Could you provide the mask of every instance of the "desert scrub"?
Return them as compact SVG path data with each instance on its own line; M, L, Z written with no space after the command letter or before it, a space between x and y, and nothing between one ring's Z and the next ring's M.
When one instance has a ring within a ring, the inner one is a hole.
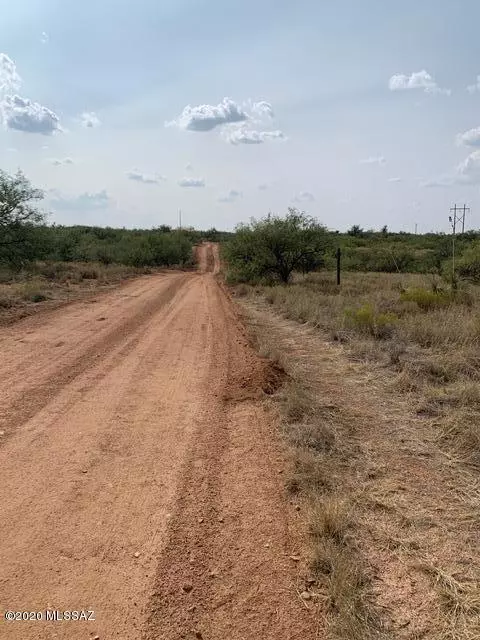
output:
M374 309L373 305L367 303L356 309L346 309L344 313L345 321L346 326L353 329L358 332L369 335L377 339L384 339L392 337L395 325L398 319L396 315L392 313L379 313Z
M401 292L400 296L401 302L412 302L416 304L418 308L425 312L446 307L453 304L461 304L472 305L472 299L466 290L428 290L424 288L412 288Z

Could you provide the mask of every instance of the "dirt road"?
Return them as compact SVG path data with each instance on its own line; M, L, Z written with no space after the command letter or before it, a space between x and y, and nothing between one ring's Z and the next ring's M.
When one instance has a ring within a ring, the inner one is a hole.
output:
M208 244L199 250L199 273L167 273L143 277L110 293L24 320L0 332L0 399L0 637L15 640L118 638L122 640L196 638L208 640L314 638L312 613L296 594L301 568L289 557L299 552L294 508L285 501L282 485L283 454L275 438L272 419L258 398L274 381L270 371L251 351L228 298L213 274L218 270L218 254ZM43 612L47 610L94 610L95 621L3 621L5 610Z

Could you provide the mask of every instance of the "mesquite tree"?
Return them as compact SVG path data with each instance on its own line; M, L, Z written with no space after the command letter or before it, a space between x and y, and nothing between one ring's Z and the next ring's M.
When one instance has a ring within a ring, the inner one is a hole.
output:
M38 237L34 232L34 228L45 221L45 215L35 207L34 203L43 199L44 195L42 191L34 188L20 170L13 177L0 169L0 262L13 267L18 267L35 258L35 247Z
M329 243L326 229L313 218L294 208L290 208L285 218L270 215L258 221L254 220L249 224L244 224L237 227L235 237L225 246L225 255L231 272L236 279L242 281L255 281L264 278L277 279L284 283L288 283L294 271L306 273L320 268L324 263L324 255Z

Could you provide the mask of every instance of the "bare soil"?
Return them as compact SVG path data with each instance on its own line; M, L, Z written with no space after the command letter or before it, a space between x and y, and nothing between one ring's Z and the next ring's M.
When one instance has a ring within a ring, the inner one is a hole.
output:
M277 385L277 373L252 351L228 295L215 276L219 268L217 248L205 244L198 249L199 273L173 272L142 277L108 293L24 319L1 330L0 395L0 599L3 611L95 610L95 622L0 621L0 637L14 640L141 639L300 639L317 637L313 611L296 595L304 570L296 555L302 555L300 517L284 494L282 475L286 454L276 435L276 419L261 399Z

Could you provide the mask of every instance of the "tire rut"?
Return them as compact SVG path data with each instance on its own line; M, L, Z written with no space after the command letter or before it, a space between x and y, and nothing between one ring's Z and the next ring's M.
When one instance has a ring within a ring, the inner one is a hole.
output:
M155 314L165 305L172 301L189 277L188 275L176 280L156 298L147 302L136 314L118 327L115 327L114 331L93 344L72 362L69 363L39 385L30 388L8 407L5 417L0 416L0 428L5 432L0 445L7 441L14 431L45 407L65 386L71 383L77 377L95 365L101 352L107 352L112 350L123 341L129 340L121 355L125 354L134 349L140 338L142 329ZM105 369L100 375L104 375Z

